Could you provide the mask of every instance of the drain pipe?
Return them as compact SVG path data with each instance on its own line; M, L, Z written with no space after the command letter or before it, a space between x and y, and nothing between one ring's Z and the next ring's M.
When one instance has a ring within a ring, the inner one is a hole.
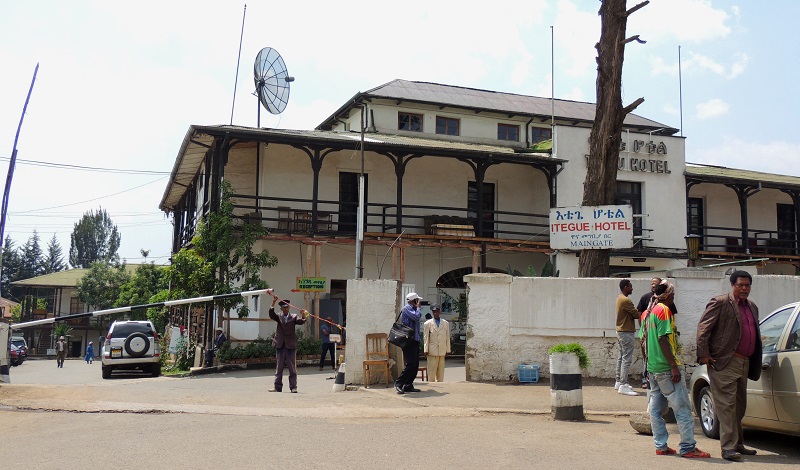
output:
M531 116L530 120L526 123L525 130L526 134L525 137L526 149L531 147L530 146L530 134L529 130L531 125L535 118L534 116Z

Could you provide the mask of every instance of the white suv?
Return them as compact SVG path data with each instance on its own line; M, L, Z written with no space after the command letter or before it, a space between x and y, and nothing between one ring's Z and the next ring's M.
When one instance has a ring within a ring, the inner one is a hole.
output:
M102 352L102 378L109 379L113 370L121 369L137 369L150 373L154 377L161 375L160 356L160 346L157 333L151 321L116 321L110 326Z

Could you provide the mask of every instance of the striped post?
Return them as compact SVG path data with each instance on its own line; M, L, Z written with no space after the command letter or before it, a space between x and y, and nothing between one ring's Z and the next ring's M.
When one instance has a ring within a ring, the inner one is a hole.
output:
M585 420L583 408L582 383L582 376L577 355L573 353L555 353L550 355L549 359L551 379L551 407L553 420L580 421Z
M0 383L10 383L10 361L8 341L9 341L9 326L5 323L0 323Z
M333 392L338 392L345 391L346 388L345 383L345 368L346 366L344 362L341 362L337 373L335 379L332 389Z

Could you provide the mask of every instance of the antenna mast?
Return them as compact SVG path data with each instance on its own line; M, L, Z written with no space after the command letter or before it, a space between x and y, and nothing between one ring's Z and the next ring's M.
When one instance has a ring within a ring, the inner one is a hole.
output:
M230 125L232 125L233 118L234 114L235 102L236 93L238 81L239 64L240 64L241 51L245 21L246 13L246 3L244 6L242 25L240 36L239 53L238 51L236 72L234 88L233 97L232 108L231 112Z

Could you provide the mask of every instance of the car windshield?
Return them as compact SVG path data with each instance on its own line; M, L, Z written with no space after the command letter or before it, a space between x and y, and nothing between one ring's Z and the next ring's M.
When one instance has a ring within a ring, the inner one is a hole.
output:
M145 323L122 323L114 325L111 335L112 338L126 338L131 334L136 332L143 333L149 336L152 336L152 331L149 324Z
M794 309L794 306L780 310L761 322L760 326L763 349L763 353L774 352L777 348L777 343Z
M18 340L12 339L11 343L16 346L19 347L24 347L25 345L25 341L23 340Z

